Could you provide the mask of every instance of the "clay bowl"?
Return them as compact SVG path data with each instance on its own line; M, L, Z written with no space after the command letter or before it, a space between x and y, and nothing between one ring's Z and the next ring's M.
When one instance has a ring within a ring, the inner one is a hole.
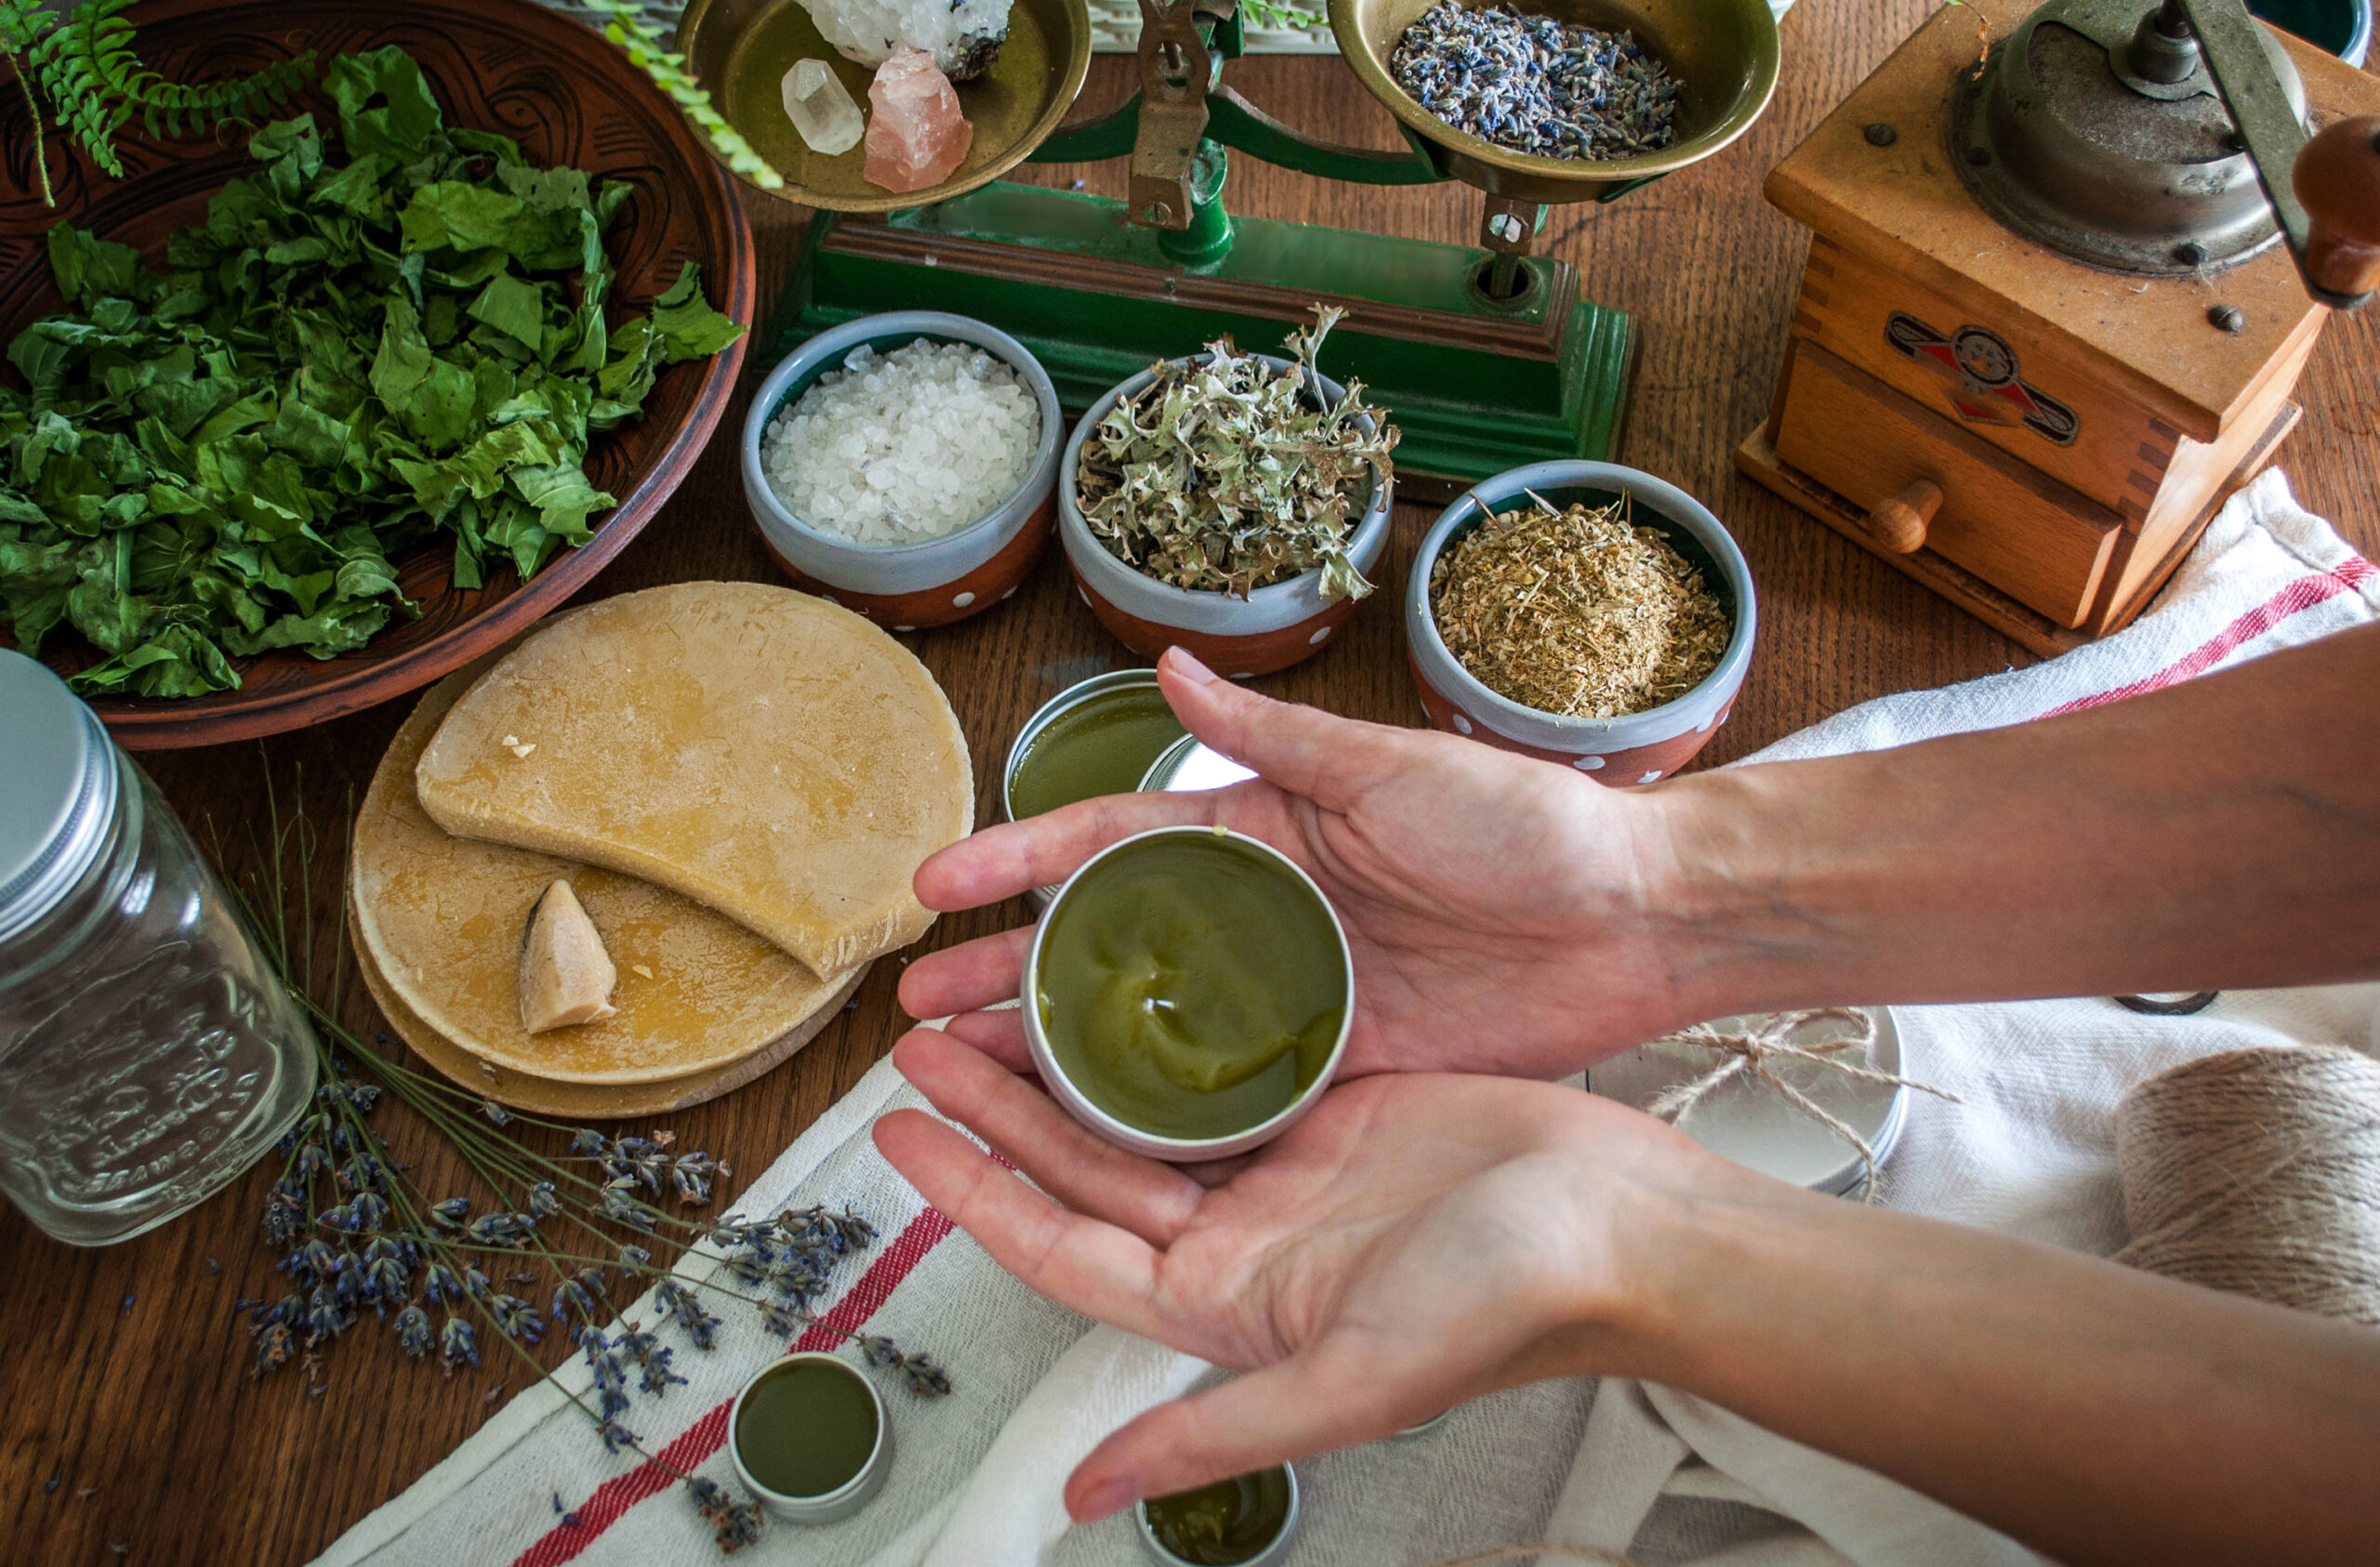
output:
M401 7L344 0L155 0L139 9L140 58L172 81L243 72L311 47L321 59L397 43L418 59L451 124L505 133L541 165L569 165L631 183L635 191L605 242L619 276L613 298L621 317L643 310L694 260L710 302L740 323L753 321L756 283L751 232L732 181L674 105L597 32L527 0L408 0ZM420 618L399 618L361 650L323 662L295 651L234 661L242 688L190 699L98 699L91 703L119 744L136 749L206 744L285 731L372 705L428 684L517 634L579 590L648 523L690 470L725 409L745 352L742 338L717 356L665 369L636 424L594 438L585 466L591 482L620 498L584 546L562 551L527 585L491 559L484 586L466 591L452 585L452 543L430 543L392 562ZM0 190L0 343L60 306L42 236L61 219L137 247L153 268L170 231L204 218L207 201L229 178L252 171L245 136L156 142L130 124L118 136L126 177L110 181L56 133L46 138L59 207L47 210L36 193L21 97L0 94L0 146L7 149ZM45 662L69 675L99 657L77 636L62 631L45 647ZM309 86L281 114L330 110L320 90Z
M1323 601L1319 569L1237 598L1216 591L1183 589L1150 578L1114 556L1092 533L1078 504L1076 486L1085 441L1118 399L1137 393L1155 378L1147 370L1119 384L1095 402L1076 426L1060 464L1059 537L1081 597L1106 628L1135 652L1154 661L1170 646L1181 645L1219 673L1244 678L1285 669L1320 651L1355 611L1357 600ZM1360 572L1373 581L1388 538L1393 483L1375 477L1372 493L1350 540L1349 556ZM1320 396L1335 402L1345 389L1328 376L1318 376ZM1293 362L1275 356L1258 355L1275 372L1291 368Z
M976 320L938 311L898 311L859 318L809 338L769 374L752 402L742 433L741 468L747 507L765 545L795 586L825 596L890 629L905 632L946 625L990 608L1013 595L1046 546L1051 529L1062 415L1054 385L1040 362L1016 339ZM865 545L825 532L791 513L771 487L761 467L761 443L769 422L863 344L886 352L921 337L979 346L1012 367L1039 402L1040 443L1020 487L985 517L949 534L910 545Z
M1749 567L1730 533L1708 509L1673 485L1631 467L1580 460L1556 460L1514 468L1470 488L1432 524L1417 550L1408 580L1405 611L1408 657L1423 708L1433 725L1508 750L1575 766L1609 784L1646 784L1673 773L1699 752L1726 719L1750 662L1757 627L1756 600ZM1488 514L1527 506L1532 493L1558 507L1576 502L1600 507L1623 494L1633 497L1633 522L1657 527L1718 593L1733 623L1730 641L1712 673L1682 697L1643 713L1609 719L1566 718L1530 708L1496 693L1461 666L1438 634L1430 601L1432 573L1440 553Z

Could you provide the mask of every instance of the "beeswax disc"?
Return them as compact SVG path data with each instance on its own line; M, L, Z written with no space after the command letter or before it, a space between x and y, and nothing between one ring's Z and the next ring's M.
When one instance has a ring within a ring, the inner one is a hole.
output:
M651 883L554 857L451 836L421 810L413 788L416 758L458 697L504 655L496 653L433 686L400 730L377 770L354 825L350 882L357 941L392 993L435 1034L495 1066L554 1083L615 1085L666 1082L740 1062L830 1013L847 989L843 974L824 981L790 955L725 917ZM522 1026L516 964L525 922L547 885L569 879L618 970L612 1018L532 1034Z
M909 889L919 863L972 828L973 777L963 732L927 669L881 629L822 599L757 583L695 583L659 587L601 601L534 633L457 701L421 756L415 776L421 807L448 833L596 864L672 889L776 942L821 974L835 974L915 941L933 921Z
M585 1084L552 1081L500 1066L469 1052L436 1033L406 1006L378 969L369 950L356 940L358 971L394 1034L440 1073L469 1092L530 1113L578 1121L661 1114L703 1103L757 1079L796 1052L837 1016L842 1004L866 978L866 968L854 969L835 991L828 1004L787 1034L742 1061L677 1078L636 1084ZM350 936L358 930L351 896L348 907Z

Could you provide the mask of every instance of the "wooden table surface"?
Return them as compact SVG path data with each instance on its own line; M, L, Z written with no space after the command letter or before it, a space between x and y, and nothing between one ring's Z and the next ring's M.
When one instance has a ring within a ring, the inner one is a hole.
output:
M0 1351L10 1403L0 1450L0 1560L12 1563L302 1563L449 1453L522 1385L500 1354L454 1378L402 1360L390 1335L368 1320L326 1352L315 1388L295 1369L252 1380L235 1297L279 1292L257 1223L270 1175L261 1169L162 1231L97 1252L58 1245L0 1204ZM1711 506L1742 542L1762 596L1762 640L1742 694L1703 763L1723 762L1869 697L1994 673L2030 655L1731 471L1728 452L1766 413L1807 235L1760 201L1761 178L1931 9L1919 0L1804 0L1784 22L1784 82L1765 117L1742 142L1712 161L1609 206L1556 209L1547 246L1580 268L1588 297L1634 313L1644 344L1620 459L1678 483ZM1065 682L1133 661L1068 590L1055 548L1014 601L958 626L905 639L946 688L973 749L982 800L1020 721ZM235 838L260 817L265 778L333 835L407 706L409 699L264 744L152 756L145 763L189 823L214 821ZM2299 393L2308 416L2281 455L2301 498L2371 554L2380 535L2380 311L2334 321ZM750 1176L860 1077L904 1027L893 995L898 959L879 964L853 1009L788 1064L721 1100L666 1119L683 1147L708 1150ZM589 598L687 579L774 579L745 513L734 461L739 399L693 477L658 518L588 590ZM1261 683L1269 693L1387 723L1421 721L1399 644L1398 589L1427 510L1402 507L1382 590L1325 654ZM1470 243L1479 197L1462 187L1391 191L1333 185L1236 158L1225 200L1235 211ZM1393 125L1336 58L1273 58L1235 63L1233 82L1291 124L1345 140L1395 145ZM469 1188L403 1111L382 1111L378 1126L433 1197ZM804 213L752 195L765 308L793 255ZM1022 920L1012 905L943 920L922 944L945 944ZM1032 170L1029 177L1120 195L1120 165ZM1095 59L1085 110L1120 97L1130 62ZM316 906L336 908L336 865L323 864ZM349 1021L368 1037L380 1024L365 1004ZM755 354L746 391L767 365Z

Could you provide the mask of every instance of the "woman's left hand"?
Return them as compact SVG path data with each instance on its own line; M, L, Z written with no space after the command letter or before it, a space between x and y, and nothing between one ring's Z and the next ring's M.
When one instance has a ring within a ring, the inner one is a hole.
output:
M1216 1185L1101 1142L1037 1089L974 1048L931 1030L914 1031L895 1047L895 1065L942 1113L972 1128L1050 1195L1035 1192L951 1127L916 1110L890 1113L875 1126L879 1149L918 1190L1027 1285L1078 1310L1246 1375L1147 1412L1109 1437L1077 1468L1065 1494L1078 1521L1314 1452L1382 1437L1494 1389L1602 1366L1631 1320L1621 1253L1667 1191L1731 1179L1727 1168L1667 1126L1573 1089L1491 1077L1391 1073L1337 1086L1291 1130L1246 1159L1203 1171Z

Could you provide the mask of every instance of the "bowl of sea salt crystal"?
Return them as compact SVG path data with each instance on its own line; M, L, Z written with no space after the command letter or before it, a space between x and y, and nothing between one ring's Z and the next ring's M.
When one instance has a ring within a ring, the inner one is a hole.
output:
M1046 371L1022 343L984 323L944 312L901 311L862 317L811 337L772 371L756 394L743 430L742 468L747 503L764 542L793 582L897 632L947 625L1006 599L1031 570L1052 533L1062 424L1055 388Z

